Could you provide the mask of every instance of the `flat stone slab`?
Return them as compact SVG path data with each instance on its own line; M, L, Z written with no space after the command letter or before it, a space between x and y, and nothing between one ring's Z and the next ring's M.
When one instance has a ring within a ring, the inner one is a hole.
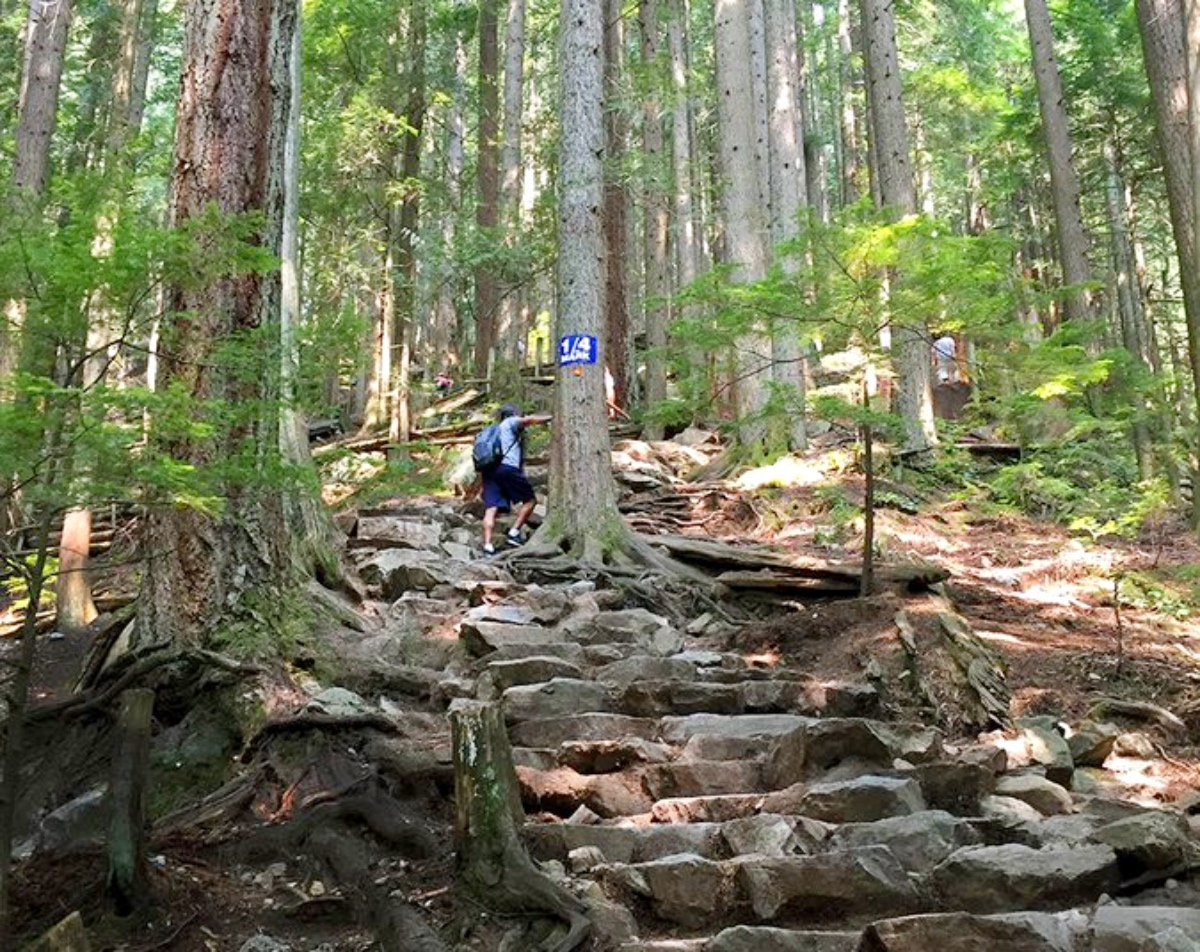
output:
M515 645L543 647L558 644L564 641L562 633L557 630L534 625L518 625L484 621L470 622L464 619L459 626L460 637L472 655L481 656Z
M608 689L604 686L588 680L565 678L555 678L545 683L514 686L503 692L502 699L506 719L510 722L566 717L581 714L610 711L612 704Z
M527 658L489 662L486 671L498 691L502 692L511 687L548 682L556 678L582 679L582 670L579 666L561 658L545 655L535 655Z
M1002 776L997 782L995 790L996 795L1024 801L1046 817L1070 813L1074 810L1074 803L1070 793L1062 786L1046 778L1032 774Z
M887 848L875 846L808 856L777 858L751 858L738 862L739 898L750 906L758 920L769 921L785 914L828 917L861 913L920 912L922 900L908 875L893 854Z
M602 875L607 883L647 899L659 918L691 928L704 927L729 916L735 899L735 867L727 863L714 861L693 854L680 854L649 862L626 866L615 865L602 868Z
M639 827L631 826L589 825L567 823L528 824L521 834L535 857L541 860L564 860L572 850L589 846L599 849L608 863L632 864L650 861L682 853L689 853L711 859L721 858L723 845L721 825L705 823L685 824L654 824Z
M709 762L669 763L648 767L644 774L646 787L656 801L673 797L692 797L737 794L752 794L764 790L761 765L753 761L718 761Z
M1007 915L979 916L963 913L920 915L874 922L864 931L859 952L991 952L1075 952L1088 925L1087 917L1078 911L1059 914L1022 912Z
M818 820L836 823L872 822L890 817L903 816L924 811L926 807L918 784L914 780L869 775L852 780L812 785L800 799L798 812Z
M681 717L664 717L661 722L661 738L670 743L683 744L696 735L713 735L729 738L752 739L765 739L781 737L814 720L800 715L778 714L758 714L726 715L707 713L699 713Z
M860 936L860 932L826 932L789 930L759 926L737 926L721 932L704 947L704 952L857 952Z
M441 538L440 527L433 523L420 520L384 515L360 515L356 528L356 537L360 544L368 544L373 542L398 543L412 549L429 550L437 548Z
M988 913L1060 907L1093 901L1104 893L1113 891L1120 883L1116 855L1110 847L1102 846L1031 848L1017 843L999 846L971 847L957 851L930 874L930 883L943 905L976 913Z
M531 720L512 725L509 730L511 742L517 746L544 748L557 748L568 741L599 741L629 737L653 740L658 732L658 721L629 717L624 715L607 713L587 713L573 716Z
M757 813L762 803L762 795L754 794L726 795L662 799L653 805L651 812L654 823L681 824L701 822L721 823L730 820L751 816Z

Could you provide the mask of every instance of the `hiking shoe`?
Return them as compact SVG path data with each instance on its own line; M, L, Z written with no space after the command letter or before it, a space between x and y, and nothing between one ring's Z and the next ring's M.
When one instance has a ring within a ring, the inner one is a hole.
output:
M520 530L515 528L509 530L506 536L508 544L514 546L520 546L524 544L525 539Z
M483 552L485 556L491 556L496 554L496 548L492 543L488 543L483 546Z

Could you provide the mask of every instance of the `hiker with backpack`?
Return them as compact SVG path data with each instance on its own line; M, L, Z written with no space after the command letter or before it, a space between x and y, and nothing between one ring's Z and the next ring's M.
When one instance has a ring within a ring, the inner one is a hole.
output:
M524 431L527 426L547 424L552 418L548 415L522 416L518 408L510 403L500 408L497 422L484 429L476 438L473 450L474 464L482 479L485 513L483 521L484 554L493 555L496 551L492 539L498 512L515 510L515 520L505 536L509 545L520 546L525 540L523 529L536 504L535 493L524 471Z

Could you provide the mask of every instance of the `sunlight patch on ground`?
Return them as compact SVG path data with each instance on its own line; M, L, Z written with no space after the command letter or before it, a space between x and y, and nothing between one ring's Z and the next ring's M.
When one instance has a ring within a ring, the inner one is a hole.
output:
M774 463L747 471L737 478L734 483L735 488L744 492L754 492L768 487L787 488L818 485L826 481L826 472L812 462L792 456L785 456Z
M975 629L975 634L980 638L986 641L1002 643L1017 646L1025 646L1026 642L1015 636L1002 632L979 629Z

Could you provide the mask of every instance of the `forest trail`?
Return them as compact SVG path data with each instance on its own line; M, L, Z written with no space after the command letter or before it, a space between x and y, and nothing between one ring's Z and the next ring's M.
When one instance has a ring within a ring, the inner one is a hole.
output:
M452 751L445 712L460 698L503 705L525 814L524 841L532 856L587 904L594 931L585 948L626 952L870 952L945 949L1168 950L1173 928L1200 939L1196 797L1194 679L1170 658L1197 648L1194 632L1153 613L1126 608L1123 671L1115 675L1111 611L1097 601L1091 562L1118 554L1081 551L1064 533L1021 519L993 520L950 504L930 515L885 508L880 517L897 550L885 563L908 577L932 558L950 574L940 585L890 583L868 599L774 589L744 590L722 601L640 579L578 571L543 574L545 564L480 557L475 504L436 496L389 499L342 517L349 557L361 582L357 603L326 591L323 630L287 675L260 685L268 722L234 748L236 805L160 820L153 845L158 892L172 898L148 946L194 951L305 952L363 949L537 950L563 932L553 919L494 916L454 885ZM821 498L811 488L759 491L729 484L671 485L668 450L629 442L615 454L627 516L644 529L692 538L710 572L726 544L752 561L770 550L795 565L846 564L854 540L817 539L822 519L798 516ZM98 856L66 863L39 852L19 886L32 920L44 922L65 878L94 893ZM158 755L212 742L213 722L193 713L158 739ZM1182 732L1126 718L1156 709L1092 710L1101 699L1155 701L1185 717ZM39 836L62 838L87 810L75 802L42 822ZM980 682L999 694L1013 719L1001 730L977 702ZM963 679L983 663L995 665L997 682ZM1162 558L1196 560L1182 538ZM964 666L951 647L967 644L973 652Z

